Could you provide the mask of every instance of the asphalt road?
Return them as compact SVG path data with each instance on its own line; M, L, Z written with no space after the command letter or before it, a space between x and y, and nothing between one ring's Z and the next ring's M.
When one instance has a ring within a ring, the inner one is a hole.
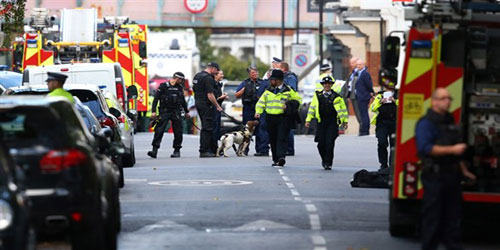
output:
M198 158L198 137L186 135L184 139L184 147L181 151L182 157L175 159L170 158L172 138L171 134L166 134L157 159L151 159L146 155L153 135L148 133L138 133L135 138L137 162L136 167L125 169L125 185L120 194L122 213L122 232L119 238L119 249L125 250L156 249L336 249L354 250L419 249L419 239L391 237L388 232L388 191L384 189L369 189L351 188L349 183L354 172L360 169L377 170L376 137L341 136L337 141L333 171L324 171L320 166L320 159L312 136L296 136L296 155L288 158L284 169L271 167L271 157L237 157L231 149L229 158ZM468 241L465 249L499 249L498 245ZM255 152L252 145L251 156Z

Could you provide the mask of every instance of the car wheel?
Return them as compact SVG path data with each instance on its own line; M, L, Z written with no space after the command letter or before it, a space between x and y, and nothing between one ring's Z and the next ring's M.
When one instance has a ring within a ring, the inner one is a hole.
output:
M81 227L72 230L71 237L71 245L73 250L86 250L90 249L103 250L107 248L104 244L103 222L101 209L102 209L100 198L99 195L95 201L96 205L95 206L94 212L89 214L96 216L89 220L82 223Z
M133 167L135 164L136 163L135 154L134 144L132 143L130 150L130 153L128 154L123 155L122 161L123 165L121 166L126 167Z

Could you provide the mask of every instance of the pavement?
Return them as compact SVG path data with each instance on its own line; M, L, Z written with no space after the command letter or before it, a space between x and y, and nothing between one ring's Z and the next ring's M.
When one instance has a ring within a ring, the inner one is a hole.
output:
M373 135L360 137L345 134L337 138L333 171L324 171L312 136L295 136L296 155L288 158L284 168L271 167L271 157L237 157L231 149L227 158L198 158L199 136L185 135L181 158L170 158L172 135L166 133L157 159L151 159L145 154L150 148L153 133L137 133L135 137L137 162L134 168L125 168L125 186L120 192L122 219L122 231L119 236L119 250L191 249L249 249L376 250L420 250L419 238L401 238L391 237L388 231L388 189L351 188L350 183L353 173L361 169L376 170L378 165L376 154L376 139ZM465 250L499 250L500 242L487 242L481 239L465 239ZM40 242L37 249L63 250L70 248L66 242ZM255 153L251 144L250 156Z
M271 167L271 157L237 157L232 150L229 158L198 158L199 136L185 135L181 158L170 159L172 135L166 133L157 160L146 156L153 135L149 133L139 133L135 136L137 163L133 168L125 169L125 186L120 193L122 212L122 231L119 238L119 249L125 250L156 249L335 249L353 250L420 249L420 243L417 238L395 238L388 234L388 190L351 188L349 183L354 173L359 169L376 170L378 165L376 157L376 138L372 136L361 137L344 135L337 139L333 171L322 170L313 136L296 136L296 155L288 158L284 168ZM467 241L465 249L499 249L498 245ZM250 155L254 152L252 143Z

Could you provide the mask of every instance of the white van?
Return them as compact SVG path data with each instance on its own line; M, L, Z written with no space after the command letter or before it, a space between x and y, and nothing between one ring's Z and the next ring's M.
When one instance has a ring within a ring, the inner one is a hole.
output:
M78 63L76 64L65 64L42 66L31 66L26 68L23 73L23 86L27 86L45 84L47 77L47 72L54 72L64 74L68 76L64 85L73 84L93 85L103 89L105 89L115 94L126 112L128 110L127 105L126 87L123 79L121 67L119 63Z

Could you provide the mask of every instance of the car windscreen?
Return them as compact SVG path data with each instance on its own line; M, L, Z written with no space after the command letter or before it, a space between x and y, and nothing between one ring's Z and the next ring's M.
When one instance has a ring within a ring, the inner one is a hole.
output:
M81 116L85 124L85 125L90 132L92 128L92 123L88 115L85 111L83 107L79 105L75 105L75 107Z
M64 137L60 135L64 134L64 126L61 125L55 113L51 112L49 109L40 107L16 107L18 108L6 109L0 109L0 127L2 139L8 148L16 148L35 147L40 146L50 148L60 147L63 143Z
M3 76L0 77L0 86L1 84L4 88L8 88L21 86L22 82L22 76L20 73L19 75L15 75Z
M103 111L101 104L98 99L97 95L92 91L88 90L69 90L70 93L74 96L78 97L85 106L89 107L92 112L98 119L106 117L105 113Z
M225 84L224 87L223 92L226 92L228 95L228 101L233 102L236 100L235 94L238 87L238 85L233 85Z

